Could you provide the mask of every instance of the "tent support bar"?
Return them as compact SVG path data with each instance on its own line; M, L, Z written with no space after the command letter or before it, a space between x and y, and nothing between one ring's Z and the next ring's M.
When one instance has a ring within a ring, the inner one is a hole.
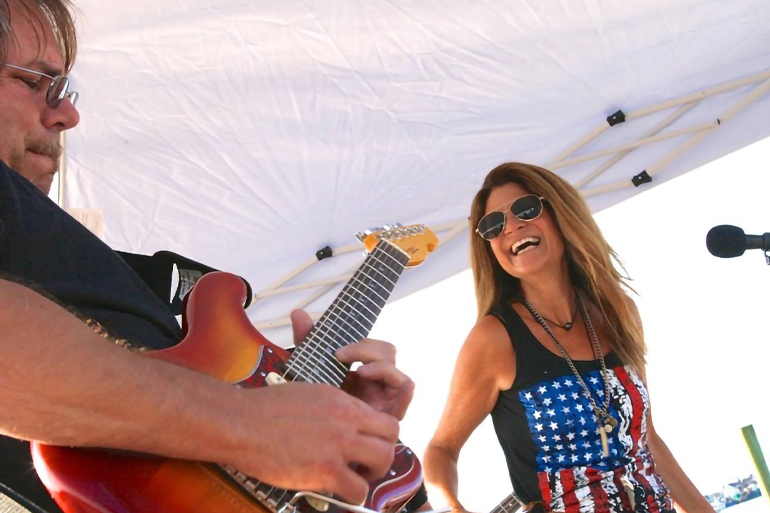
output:
M652 166L647 169L648 174L653 177L657 174L667 165L708 136L716 127L697 133ZM743 97L724 113L720 118L721 122L726 122L739 112L754 102L770 90L770 78L767 78L765 81ZM582 195L587 197L627 188L634 187L630 180L621 180L598 187L581 190Z
M576 189L580 190L597 177L616 164L634 150L632 149L620 152L616 155L597 168L592 172L576 182L574 185ZM679 109L657 125L644 134L641 138L648 138L654 136L667 127L700 103L698 100L684 105Z
M255 323L254 325L256 329L261 330L286 326L291 326L291 319L287 316L281 318L268 321L260 323ZM322 316L322 312L315 312L310 314L310 316L313 321L317 321Z
M333 278L300 284L277 288L266 291L260 293L260 298L307 289L325 285L333 285L350 279L354 275L351 273L345 274Z
M561 161L552 165L551 170L558 169L572 165L592 160L599 157L633 149L642 146L677 137L694 132L699 132L712 129L720 124L720 119L715 121L702 123L685 128L649 137L642 138L634 141L581 156Z

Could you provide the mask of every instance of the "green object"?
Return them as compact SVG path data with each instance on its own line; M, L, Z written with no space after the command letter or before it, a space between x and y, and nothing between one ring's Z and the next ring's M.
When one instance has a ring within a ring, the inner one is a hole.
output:
M770 473L768 470L767 464L763 455L761 447L752 424L741 429L744 440L752 458L757 475L761 491L766 500L770 503L770 494L768 494L768 487L770 484Z

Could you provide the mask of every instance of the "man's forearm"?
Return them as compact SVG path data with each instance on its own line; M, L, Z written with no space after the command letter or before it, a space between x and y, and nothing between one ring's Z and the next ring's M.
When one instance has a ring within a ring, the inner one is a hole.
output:
M12 282L0 280L0 420L0 432L9 436L60 445L93 446L128 449L185 458L202 459L218 452L217 444L229 443L216 430L215 414L222 403L236 399L228 385L198 373L130 352L107 342L69 312L30 289ZM188 437L178 435L191 429L198 429L198 443L191 444Z

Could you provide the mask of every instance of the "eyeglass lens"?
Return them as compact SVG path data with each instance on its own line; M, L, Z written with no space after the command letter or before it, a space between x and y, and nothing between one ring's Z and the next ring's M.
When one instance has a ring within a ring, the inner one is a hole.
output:
M531 221L539 217L542 212L542 201L537 195L531 194L519 198L510 205L510 213L522 221ZM480 220L477 227L477 231L481 237L487 240L491 240L500 235L504 229L506 220L505 213L500 211L495 211L489 213Z

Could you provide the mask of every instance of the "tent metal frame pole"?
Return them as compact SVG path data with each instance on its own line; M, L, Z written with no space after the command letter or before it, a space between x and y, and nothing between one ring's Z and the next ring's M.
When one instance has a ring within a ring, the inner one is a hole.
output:
M713 131L718 127L716 126L698 133L697 133L672 151L659 161L647 169L647 172L650 177L654 177L667 165L707 137ZM728 121L738 113L753 103L770 90L770 78L766 78L764 82L750 91L723 114L719 119L722 124ZM589 197L626 188L634 187L634 184L628 178L600 186L581 190L581 194L585 197Z
M62 150L59 160L59 170L58 175L59 175L57 195L57 203L61 208L66 210L66 177L67 173L66 142L66 131L60 132L60 143Z
M633 151L632 149L620 152L616 155L587 175L576 182L574 185L579 191L581 189L621 160ZM701 102L695 101L690 103L685 104L672 114L657 125L645 133L641 138L646 138L654 136L691 110Z
M698 132L709 130L719 125L720 121L718 118L717 120L703 123L661 134L653 136L640 138L634 141L581 156L563 160L550 166L551 170L559 169L564 167L589 161L600 157L630 150L646 145L681 136L689 133Z

